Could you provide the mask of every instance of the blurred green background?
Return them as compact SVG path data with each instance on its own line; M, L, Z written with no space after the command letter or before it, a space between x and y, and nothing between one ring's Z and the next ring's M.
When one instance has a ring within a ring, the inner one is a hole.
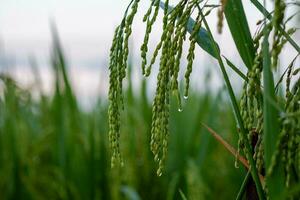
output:
M35 81L29 86L25 87L17 82L8 73L1 73L0 89L0 199L127 199L131 200L146 199L218 199L231 199L235 197L245 174L243 166L237 169L234 166L234 156L230 155L207 131L200 123L206 123L220 134L226 140L231 144L236 144L237 136L233 115L224 89L214 92L207 85L203 91L191 91L189 99L184 101L184 108L182 112L178 112L177 103L172 96L171 109L170 138L168 155L165 170L161 177L156 176L156 166L149 148L152 99L147 96L147 81L143 80L138 89L133 89L131 64L128 73L127 86L124 94L125 100L125 106L122 115L122 122L121 147L125 165L121 168L110 168L110 151L108 143L107 98L99 95L97 102L91 109L83 109L79 102L80 97L76 97L69 79L67 63L58 40L54 38L53 48L51 52L51 59L54 94L45 94L41 88L41 77L37 66L32 62L31 70ZM209 70L205 77L210 80ZM35 95L31 94L33 90L38 91Z

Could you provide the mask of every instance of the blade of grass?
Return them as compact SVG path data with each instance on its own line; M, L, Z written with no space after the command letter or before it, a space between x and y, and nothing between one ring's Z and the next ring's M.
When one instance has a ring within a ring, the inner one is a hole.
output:
M205 124L203 123L201 123L214 138L219 142L234 156L236 156L237 154L238 159L244 166L245 167L248 169L249 169L249 165L246 159L242 156L236 153L238 152L229 144L218 134L211 128Z
M258 0L250 0L254 5L267 19L271 20L272 18L272 16ZM300 52L300 48L296 42L292 39L288 33L286 33L286 32L280 25L279 30L288 41L294 48L299 54Z
M248 181L251 176L251 174L250 170L249 170L246 175L243 181L237 196L236 199L237 200L242 200L243 197L246 190L246 186Z
M283 74L282 74L275 87L275 93L277 93L280 83L282 82L284 77L289 69L292 67L293 67L294 64L297 58L300 54L297 54L295 57L288 66L285 70Z
M223 56L225 59L228 66L233 70L243 79L248 82L248 77L242 72L228 59L224 56Z
M235 149L229 144L217 133L211 128L205 124L203 123L201 123L215 139L219 142L234 156L238 155L237 156L238 160L243 164L246 169L250 170L250 167L247 160L242 156L237 153L236 149ZM264 182L264 175L263 177L260 173L259 175L260 181L263 182Z
M251 69L254 60L255 54L255 50L253 42L248 24L244 10L243 5L241 0L227 0L226 6L224 11L227 22L232 36L238 51L244 63L248 69Z
M67 70L67 65L63 51L61 44L56 26L54 22L51 22L50 26L53 40L53 53L56 59L56 62L58 69L62 76L62 78L64 82L66 94L71 107L72 107L72 110L76 110L77 108L75 97L73 93L71 85L68 77Z
M264 87L263 94L264 104L263 112L264 116L263 128L264 132L264 136L265 168L268 169L271 164L272 157L276 149L277 139L279 134L278 113L277 109L275 107L268 99L270 99L276 102L273 75L271 69L271 58L269 50L269 44L268 40L269 36L269 32L267 28L264 34L263 47L262 45L263 51L263 77ZM268 192L270 199L283 199L282 195L284 190L284 180L283 171L280 166L276 166L273 175L267 178L267 182Z
M244 179L244 181L243 181L238 194L236 198L236 200L242 199L246 190L247 190L248 184L250 180L251 176L250 176L251 174L249 169ZM260 136L257 140L255 148L254 152L261 142L261 138ZM265 184L265 181L262 182ZM250 196L245 197L247 198Z
M218 62L224 78L232 104L234 113L235 113L236 119L241 131L241 136L244 141L247 141L247 137L243 122L236 99L234 94L233 89L231 84L223 62L219 51L217 47L218 46L214 46L214 50L218 55ZM265 199L264 193L262 187L255 164L252 154L253 154L253 152L252 148L249 143L245 143L246 152L246 156L249 161L251 168L251 173L256 186L257 191L260 199ZM199 6L199 11L203 19L203 21L207 30L211 40L214 41L214 39L207 22L205 17L202 12L201 8Z

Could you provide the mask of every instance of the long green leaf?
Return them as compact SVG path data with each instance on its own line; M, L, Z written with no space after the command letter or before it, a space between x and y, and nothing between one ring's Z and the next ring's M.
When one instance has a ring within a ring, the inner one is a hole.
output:
M246 175L243 181L237 196L236 199L237 200L242 200L247 187L247 185L248 181L251 176L249 175L251 175L250 170L249 170Z
M237 73L240 77L246 81L248 81L248 77L235 66L229 59L224 56L223 56L225 59L228 66Z
M226 19L234 41L238 51L244 63L248 69L251 69L254 60L255 54L255 50L253 42L250 31L241 0L228 0L225 7L225 11L224 11Z
M268 39L269 33L265 33L263 44L263 72L264 88L263 92L264 102L264 124L263 128L264 132L264 141L265 163L265 168L268 169L271 164L272 157L276 149L276 146L279 133L278 112L276 108L270 100L275 101L276 103L273 75L271 69L271 62L269 48L269 44ZM275 166L274 173L269 177L267 177L267 181L268 193L271 200L277 200L283 199L284 189L284 181L283 170L281 166Z
M213 129L206 125L207 124L202 123L202 124L213 137L221 144L234 156L238 155L237 156L238 160L243 164L245 168L249 169L249 165L246 159L242 156L237 153L237 150L224 140L220 135L221 134L216 133ZM263 177L262 178L263 180Z

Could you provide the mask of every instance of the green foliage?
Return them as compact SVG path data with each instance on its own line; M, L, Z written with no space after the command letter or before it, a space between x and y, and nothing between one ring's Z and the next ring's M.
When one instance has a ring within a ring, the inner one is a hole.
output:
M241 57L243 61L248 69L252 69L251 68L253 64L255 52L254 45L251 36L244 10L243 5L241 0L227 0L224 11L228 25L234 41Z
M276 142L278 139L279 132L278 115L276 108L272 105L271 101L275 101L275 95L273 75L271 71L271 61L269 53L269 46L268 39L269 33L266 31L263 42L263 67L264 89L264 94L263 92L264 99L264 111L263 109L264 117L264 128L263 126L264 134L264 143L265 161L265 165L266 169L270 168L272 155L274 154L276 147ZM282 199L283 191L284 187L283 180L283 170L281 165L276 166L276 175L269 176L267 180L269 195L271 199Z

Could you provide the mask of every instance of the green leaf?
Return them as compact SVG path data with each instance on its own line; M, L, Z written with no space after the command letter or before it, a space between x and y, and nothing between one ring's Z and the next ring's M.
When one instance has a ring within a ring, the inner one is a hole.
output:
M255 50L253 42L244 10L241 0L228 0L226 4L224 13L230 30L234 41L238 51L244 63L248 69L251 69L254 60L255 54Z
M240 189L236 198L236 200L242 200L245 192L246 191L249 179L251 177L251 173L250 170L249 170L246 175L241 185Z
M224 56L223 56L225 59L228 66L237 73L240 77L246 81L248 81L248 77L242 72L238 69L240 68L238 68L228 59Z
M269 50L269 44L268 39L269 33L265 33L263 44L263 72L264 88L263 92L264 102L264 122L263 126L264 136L264 141L265 163L265 168L268 169L271 165L272 156L276 150L276 146L279 133L278 112L276 108L272 102L276 102L273 75L271 69L271 58ZM278 165L274 168L273 174L267 177L267 181L268 193L271 200L276 199L283 199L284 189L284 177L283 170L282 166Z
M245 168L249 169L249 165L246 159L242 156L238 154L236 149L234 149L234 147L224 140L220 135L221 134L216 133L212 128L203 123L202 122L202 126L204 126L207 130L214 138L217 141L225 147L225 149L229 151L233 156L234 158L237 155L238 160L243 164Z
M215 43L218 49L220 49L219 48L215 41L213 41L210 39L206 29L205 29L201 27L196 37L197 44L204 50L208 53L215 58L217 58L217 55L215 51L214 52L213 42ZM191 18L189 18L187 25L187 30L190 34L192 32L193 28L195 25L195 21Z

